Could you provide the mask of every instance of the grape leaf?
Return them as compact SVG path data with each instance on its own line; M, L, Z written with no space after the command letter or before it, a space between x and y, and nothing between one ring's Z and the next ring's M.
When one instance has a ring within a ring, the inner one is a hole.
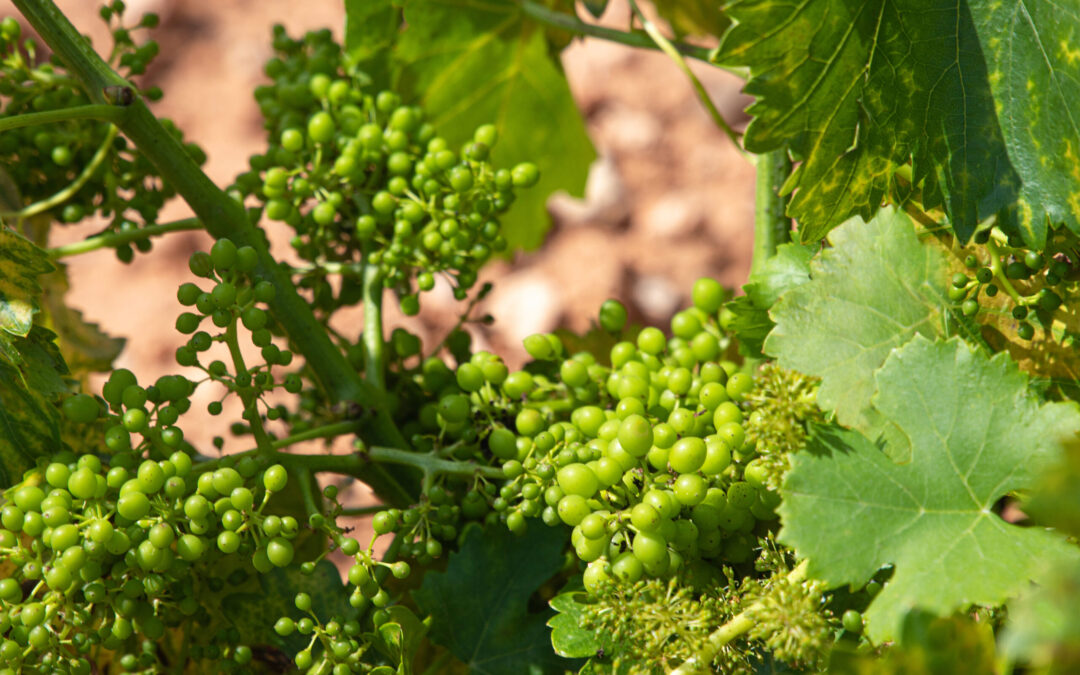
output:
M287 637L281 637L273 629L274 624L281 616L299 617L301 613L295 608L294 600L296 593L305 592L312 597L312 610L324 623L332 617L355 618L359 611L351 607L340 574L333 563L322 559L311 575L303 575L297 566L273 569L268 574L252 574L240 592L231 593L222 598L221 609L227 621L240 632L242 642L253 645L270 645L284 649L291 657L308 645L309 637L295 633Z
M557 613L546 623L552 630L551 638L553 647L560 656L571 658L584 658L593 656L602 645L596 633L582 628L580 624L585 605L579 599L581 591L563 593L551 599L549 604Z
M777 254L767 259L761 270L751 273L747 284L743 286L745 294L727 303L726 307L734 316L726 327L735 333L739 341L740 350L746 355L755 358L761 358L764 340L775 325L767 313L783 292L809 281L810 261L818 247L796 244L785 244L777 248Z
M832 651L827 671L831 675L953 675L957 673L996 673L996 653L993 627L989 621L977 622L966 616L937 617L926 612L914 610L905 617L900 642L904 647L888 649L882 654L862 654L840 649Z
M494 165L508 167L523 161L533 161L542 172L538 185L517 191L517 202L502 219L506 238L511 247L535 248L541 241L549 225L545 207L547 196L558 189L581 195L594 152L560 66L552 57L544 32L528 19L514 0L407 0L404 10L406 28L398 39L395 54L400 70L398 88L424 106L437 130L453 145L469 141L475 127L488 123L496 124L500 137L491 154Z
M777 358L782 367L823 378L817 400L824 409L835 410L838 422L874 438L892 434L869 404L874 390L873 374L893 349L907 342L915 333L936 336L942 333L947 263L939 251L920 242L910 219L903 213L887 207L866 224L856 217L832 231L828 238L833 247L825 249L810 265L810 281L784 293L769 314L777 324L764 343L764 352ZM902 448L892 447L899 459L905 452Z
M43 277L43 304L45 308L45 323L57 333L57 341L69 369L73 372L80 373L89 371L98 372L111 370L113 362L125 346L126 339L112 337L102 331L97 324L87 322L80 311L67 306L64 297L69 289L69 284L66 266L59 263L53 272Z
M721 9L719 3L708 0L667 0L655 4L655 9L669 24L675 36L680 39L686 35L703 36L720 36L727 28L731 22Z
M754 116L744 135L746 148L758 153L787 147L803 162L784 187L795 192L788 211L799 221L804 242L816 240L854 214L869 219L892 186L894 169L911 161L915 184L922 184L924 206L934 207L938 196L956 233L966 242L979 222L1011 204L1031 239L1045 238L1045 219L1064 220L1070 228L1080 232L1080 191L1077 187L1077 156L1080 140L1074 109L1080 94L1080 59L1070 47L1080 23L1077 11L1046 0L894 1L847 3L830 0L778 3L767 0L734 0L725 9L736 25L725 34L717 54L718 63L751 69L746 91L758 100L747 110Z
M395 605L385 609L390 618L380 625L375 633L368 634L375 647L397 665L396 675L412 675L413 671L412 663L427 629L409 608L402 605Z
M1004 353L989 359L957 338L935 343L919 335L890 355L876 376L875 407L912 441L911 463L896 465L874 444L855 431L816 427L806 453L796 453L783 487L781 541L809 560L808 574L836 586L848 583L861 585L886 564L894 565L894 573L865 613L868 635L875 643L898 639L905 614L914 607L942 615L972 604L995 606L1018 593L1051 562L1080 559L1077 549L1046 529L1020 527L1003 521L992 509L1004 494L1030 487L1080 429L1080 412L1072 404L1041 403L1027 391L1027 378Z
M0 227L0 341L10 340L10 336L26 337L31 330L34 314L40 310L39 298L41 290L37 277L51 271L53 267L44 251L24 237L13 231Z
M1040 668L1039 672L1078 672L1080 668L1080 614L1075 610L1080 600L1080 564L1057 567L1040 586L1032 588L1009 606L1008 620L1002 635L1002 652L1013 661L1019 660Z
M562 568L562 552L567 540L565 530L545 527L536 522L522 538L512 534L504 527L494 526L484 529L472 525L465 534L460 550L451 554L445 572L429 572L413 597L421 611L433 616L430 635L431 640L446 647L475 673L486 675L533 673L561 673L575 663L557 656L552 648L546 623L553 611L528 612L529 596Z
M1047 222L1064 223L1072 231L1080 233L1080 119L1077 115L1077 103L1080 99L1080 50L1075 43L1080 28L1080 9L1076 4L1037 0L1000 2L996 0L970 0L971 10L990 71L988 77L995 101L1000 108L997 114L1009 158L1021 179L1019 199L1000 216L999 223L1016 228L1029 246L1040 249L1046 244Z
M34 465L36 458L57 453L61 447L59 411L53 402L59 393L67 391L62 376L67 374L67 369L53 341L55 335L40 326L34 326L27 337L10 337L7 342L9 349L0 355L0 488L8 487L19 479L22 473Z
M363 71L371 77L374 84L380 88L390 87L393 75L392 58L392 50L401 27L401 11L392 0L345 0L346 16L345 25L344 48L349 62L361 64Z

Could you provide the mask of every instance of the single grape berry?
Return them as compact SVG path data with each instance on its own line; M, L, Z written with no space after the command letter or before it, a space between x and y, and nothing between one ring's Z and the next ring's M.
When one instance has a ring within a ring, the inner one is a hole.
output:
M65 416L69 421L80 424L85 424L93 422L98 417L99 409L97 401L91 396L87 394L77 394L64 400L61 407Z
M622 303L614 299L609 299L602 304L599 311L599 322L602 328L607 331L613 333L617 333L625 327L628 316L626 308Z

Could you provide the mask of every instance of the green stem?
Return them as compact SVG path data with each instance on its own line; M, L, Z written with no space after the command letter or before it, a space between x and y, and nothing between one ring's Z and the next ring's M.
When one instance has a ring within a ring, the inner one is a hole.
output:
M644 29L648 35L655 43L658 48L670 57L689 79L695 91L715 123L729 138L740 152L744 152L740 143L740 135L727 122L715 106L705 88L690 68L683 56L671 41L666 38L652 22L648 20L638 7L634 0L630 0L630 6L641 22Z
M350 433L355 433L361 429L361 424L355 421L343 421L321 426L280 439L271 442L270 445L276 456L277 452L292 445L306 441L324 438L331 438ZM259 455L259 448L255 447L238 453L201 462L194 466L193 472L197 474L216 469L227 460L233 462L248 456L253 457Z
M1015 304L1026 304L1007 277L1001 263L1002 252L992 236L986 243L987 250L990 254L990 268L993 273L994 277L1003 290L1008 294Z
M400 464L412 466L422 469L425 473L434 474L465 476L481 475L490 478L501 479L506 477L501 468L481 465L471 462L446 460L430 455L392 448L375 446L358 453L378 462Z
M239 386L235 389L243 404L245 415L251 426L252 432L260 455L267 456L274 452L271 441L263 427L258 408L258 397L250 384L251 376L247 368L242 355L237 337L237 322L234 317L226 330L224 338L232 359L237 378L243 378L249 381L249 385Z
M659 46L649 37L638 32L627 32L587 23L572 15L554 10L529 0L522 0L519 5L523 13L540 23L567 31L576 35L594 37L636 48L655 49ZM671 43L679 54L708 63L711 49L683 43Z
M98 249L114 247L155 236L172 232L201 229L203 224L196 218L189 218L176 221L134 229L107 233L94 236L81 241L49 249L48 254L55 259L91 252Z
M122 114L122 109L112 105L102 104L87 105L0 118L0 132L36 125L79 120L90 120L116 122Z
M362 337L364 346L366 380L379 390L384 390L383 363L384 339L383 335L382 312L383 283L377 265L367 265L363 275L363 299L364 325Z
M312 472L307 466L300 466L295 468L300 489L306 512L309 516L322 513L318 505L311 485Z
M780 195L780 190L791 171L791 162L785 149L781 149L758 155L756 161L756 185L753 254L750 273L754 274L762 269L767 260L775 255L778 246L791 240L791 220L786 215L788 197Z
M342 516L361 517L375 514L387 508L385 505L379 504L370 506L347 508L342 509L338 515Z
M85 185L92 175L104 161L117 134L117 127L111 124L103 141L89 163L84 168L80 174L67 186L46 199L31 204L16 212L0 213L0 218L9 217L22 219L29 218L49 210L61 204L69 199Z
M720 649L747 632L753 627L752 612L760 607L762 601L758 601L720 627L710 635L705 646L697 653L673 671L669 675L690 675L707 672L712 672L711 664ZM808 561L804 560L787 575L787 581L798 583L805 579Z

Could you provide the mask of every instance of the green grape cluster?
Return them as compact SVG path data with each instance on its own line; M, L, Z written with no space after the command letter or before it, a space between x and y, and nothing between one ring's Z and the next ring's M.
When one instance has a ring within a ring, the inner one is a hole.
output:
M221 383L229 393L236 393L245 404L244 419L250 424L260 423L260 414L256 403L277 387L294 394L302 390L300 374L292 373L278 381L271 370L275 366L287 366L292 363L293 353L273 344L271 316L265 306L274 299L276 291L271 281L258 280L252 275L257 263L257 254L251 246L236 247L231 240L223 238L214 243L209 253L197 251L189 259L189 270L196 276L210 281L214 285L206 289L193 282L182 283L177 292L178 302L189 309L178 316L175 327L181 334L190 335L187 343L177 349L175 357L179 365L199 368L207 374L208 380ZM247 365L239 351L239 333L241 325L249 333L252 344L259 348L263 363ZM231 365L220 359L204 364L201 356L216 343L226 344L232 358ZM265 417L274 421L284 414L280 407L266 406ZM222 399L208 403L208 412L216 416L222 412Z
M716 324L724 290L713 280L701 279L693 287L694 306L672 318L670 339L657 328L643 328L632 341L619 341L610 351L610 366L600 363L586 351L568 357L555 335L531 335L524 344L535 362L513 373L496 356L480 351L452 369L439 358L431 357L418 366L414 381L432 398L422 406L411 440L419 452L497 464L503 481L477 472L468 476L443 476L428 487L419 505L404 511L389 509L376 516L375 532L396 532L410 542L404 550L425 562L438 555L443 541L457 534L457 519L502 519L512 531L523 532L530 518L573 527L572 541L578 557L587 564L584 584L592 591L615 578L631 584L644 576L668 577L689 560L741 563L751 559L758 528L772 525L780 496L767 484L768 472L754 465L758 443L748 440L744 423L754 379L722 358L729 341ZM627 311L616 303L606 303L600 318L603 328L622 331Z
M1064 233L1051 237L1043 251L1027 249L1019 235L1003 235L995 226L976 232L975 242L983 248L965 256L964 263L969 272L958 272L953 275L948 293L950 299L958 304L963 315L975 317L980 311L980 297L993 298L1003 291L1009 298L1009 314L1015 325L1016 334L1023 340L1032 340L1035 335L1035 325L1041 325L1048 335L1053 335L1054 314L1066 300L1075 296L1080 278L1080 268L1077 263L1079 253L1074 236Z
M506 247L498 217L515 201L515 189L533 186L540 176L534 164L522 163L510 169L497 169L487 160L498 136L494 125L480 126L465 147L454 150L426 120L420 107L403 104L400 97L391 91L370 92L366 74L346 64L329 31L310 32L299 41L289 37L280 26L274 29L275 56L265 66L274 83L257 88L256 95L270 136L267 153L251 157L251 171L237 177L236 196L253 195L264 202L266 218L287 223L297 232L291 243L301 257L309 261L367 265L376 268L384 285L398 291L404 313L412 315L419 310L418 293L434 288L436 274L446 274L460 300L476 282L478 267ZM329 303L332 293L324 278L306 280L315 290L316 304Z
M178 449L162 460L142 459L126 450L113 455L105 465L96 455L59 454L6 491L0 515L0 564L12 571L0 583L0 666L19 672L90 673L89 653L103 648L121 655L120 664L129 672L159 665L158 650L139 650L142 640L159 641L167 629L186 628L198 649L190 658L227 656L233 667L251 661L251 649L234 643L224 648L189 629L209 622L204 594L225 585L220 569L243 572L249 565L260 573L291 564L294 554L292 541L301 530L295 518L263 514L271 496L285 488L288 476L283 466L273 465L260 472L255 462L241 460L234 466L195 465L190 454ZM120 383L115 377L105 386L107 399ZM64 411L82 419L90 416L72 406ZM135 385L123 389L127 396Z
M96 212L109 220L106 231L126 231L156 222L161 208L176 192L162 181L146 157L123 138L112 124L81 120L54 123L45 128L33 125L0 133L0 172L6 175L5 203L0 217L17 218L46 214L59 222L74 223ZM10 117L22 114L61 110L92 103L75 78L69 77L56 58L40 62L37 45L33 38L21 39L21 28L10 16L0 24L0 116ZM123 21L124 2L115 0L102 8L101 17L109 24L113 40L111 63L129 78L143 73L159 49L152 39L137 45L132 35L158 25L157 15L147 14L135 25L126 27ZM131 244L123 244L115 250L121 261L130 262L135 254ZM186 144L189 154L201 165L206 156L195 144ZM150 100L157 100L162 94L156 87L138 92ZM140 238L134 247L143 252L150 250L150 238ZM165 127L179 140L183 139L180 130L165 119ZM127 90L112 94L118 98L135 95Z

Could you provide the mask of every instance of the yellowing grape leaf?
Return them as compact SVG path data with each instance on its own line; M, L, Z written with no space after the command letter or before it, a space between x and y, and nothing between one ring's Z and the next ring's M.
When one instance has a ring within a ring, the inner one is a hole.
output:
M38 457L50 455L60 451L61 445L59 411L54 402L58 394L67 390L62 377L68 373L67 368L54 342L55 335L44 328L35 325L26 337L10 337L7 343L10 349L0 356L0 489L7 487L20 479L23 472L32 467Z
M869 219L892 186L895 168L910 161L926 207L943 206L958 236L966 242L979 222L1008 206L1026 238L1036 243L1045 239L1047 217L1080 232L1080 131L1075 110L1080 99L1080 58L1074 46L1080 26L1080 11L1073 5L1043 0L871 0L866 2L735 0L724 9L736 25L725 34L716 58L725 65L750 67L750 78L745 91L758 99L749 109L754 118L745 133L745 147L757 153L787 147L803 162L786 187L795 191L788 211L799 221L803 241L816 240L854 214Z
M914 608L944 615L971 605L997 605L1020 592L1051 563L1080 559L1080 550L1055 533L1036 527L1025 528L1005 522L993 510L1001 496L1033 486L1042 470L1060 454L1064 445L1077 442L1080 414L1075 404L1041 403L1027 391L1027 378L1004 353L988 359L958 339L935 343L919 335L891 354L876 376L875 407L911 441L911 462L898 465L858 432L818 426L805 453L796 454L782 489L780 540L809 561L808 573L835 586L851 583L861 585L883 566L893 564L895 572L865 612L867 635L876 643L900 638L904 616Z
M39 298L41 290L37 277L51 271L53 267L44 251L20 234L0 226L0 341L9 340L11 336L27 337L32 326L34 314L40 309Z

